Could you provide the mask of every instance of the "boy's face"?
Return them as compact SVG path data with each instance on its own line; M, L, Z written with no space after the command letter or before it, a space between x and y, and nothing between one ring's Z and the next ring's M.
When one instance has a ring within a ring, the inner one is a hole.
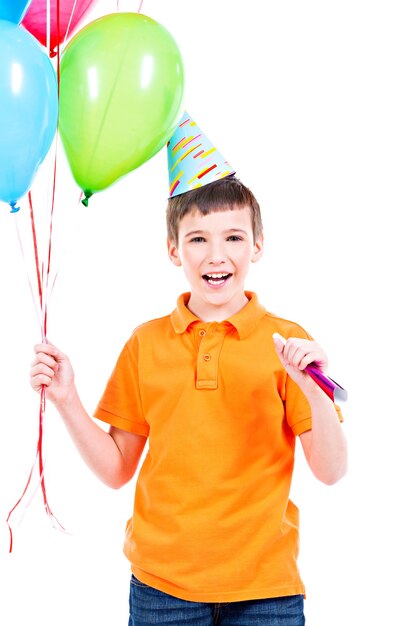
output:
M180 220L178 235L178 244L168 241L169 257L176 266L182 266L191 288L191 297L188 305L191 311L204 321L222 321L239 311L247 301L244 291L244 283L251 262L256 262L262 256L263 244L262 236L254 242L250 209L245 207L229 210L216 211L204 216L197 210L188 213Z

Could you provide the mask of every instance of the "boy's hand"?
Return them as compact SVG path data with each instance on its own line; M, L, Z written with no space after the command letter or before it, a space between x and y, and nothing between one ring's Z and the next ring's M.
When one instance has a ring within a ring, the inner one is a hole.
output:
M317 393L319 388L309 375L303 371L308 365L312 363L325 373L328 365L328 360L326 355L320 346L314 341L298 338L289 338L286 340L277 333L274 333L273 336L276 352L279 358L290 377L294 380L306 395L313 393Z
M68 357L52 344L38 344L34 346L35 354L35 358L31 366L30 375L30 382L33 389L39 393L44 385L46 388L46 397L56 405L65 402L75 390L73 369Z

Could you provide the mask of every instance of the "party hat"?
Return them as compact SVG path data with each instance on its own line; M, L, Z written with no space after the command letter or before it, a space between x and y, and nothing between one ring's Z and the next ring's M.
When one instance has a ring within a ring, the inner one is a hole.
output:
M221 178L236 173L229 164L209 140L189 115L185 112L167 145L169 181L169 196L173 197L213 182Z

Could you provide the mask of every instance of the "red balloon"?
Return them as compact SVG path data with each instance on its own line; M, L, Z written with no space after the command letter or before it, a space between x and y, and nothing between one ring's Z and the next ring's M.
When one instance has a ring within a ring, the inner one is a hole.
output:
M56 55L58 45L63 43L74 31L80 22L97 0L50 0L50 23L49 27L50 31L50 48L49 53L51 57ZM28 10L21 24L43 45L47 46L47 0L32 0Z

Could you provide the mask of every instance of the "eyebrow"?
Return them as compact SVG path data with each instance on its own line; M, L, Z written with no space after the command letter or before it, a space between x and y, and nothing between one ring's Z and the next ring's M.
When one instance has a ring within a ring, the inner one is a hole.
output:
M223 230L223 234L225 234L238 233L247 234L247 231L243 229L236 228L232 228L224 231ZM207 231L201 230L193 230L195 231L190 231L183 236L188 237L194 235L202 235L207 233Z

